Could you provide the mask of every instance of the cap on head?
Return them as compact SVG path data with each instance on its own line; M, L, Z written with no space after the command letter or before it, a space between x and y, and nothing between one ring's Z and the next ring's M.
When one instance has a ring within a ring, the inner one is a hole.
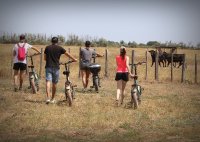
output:
M92 44L91 43L90 41L86 41L85 44L86 47L88 47Z
M55 44L56 43L58 43L58 37L53 37L51 40L51 42Z
M19 38L21 39L19 40L25 40L25 35L23 34L21 34Z

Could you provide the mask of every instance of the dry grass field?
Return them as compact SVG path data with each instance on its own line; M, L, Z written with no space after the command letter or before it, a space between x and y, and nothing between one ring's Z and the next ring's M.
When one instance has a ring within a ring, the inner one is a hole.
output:
M11 74L11 57L12 45L6 45L0 44L0 98L0 141L32 141L30 142L41 141L85 142L128 142L132 141L151 142L200 142L200 85L194 83L194 54L197 54L198 60L198 73L200 72L200 50L178 50L178 53L185 53L187 66L185 76L186 82L181 84L181 69L174 68L174 82L170 83L170 68L159 68L159 81L154 81L154 67L150 67L151 58L149 53L148 56L149 60L148 65L148 79L144 80L145 66L139 66L138 71L140 84L145 88L144 92L142 96L142 103L137 110L132 109L128 109L124 107L130 100L130 94L131 80L127 83L125 100L123 105L119 107L114 106L116 94L116 83L114 79L115 73L115 57L119 51L117 48L108 48L109 61L108 78L104 77L105 62L104 58L99 58L95 61L102 65L102 69L100 74L102 85L98 94L93 91L89 91L82 93L82 85L81 81L78 77L78 63L74 63L70 66L71 74L71 80L77 84L76 96L73 107L69 107L64 103L53 104L45 105L45 88L44 67L45 63L43 61L42 75L40 83L40 91L34 96L28 88L28 76L26 76L22 92L13 92L13 80ZM64 100L64 77L62 74L63 68L61 68L56 98L58 102ZM145 53L146 49L135 48L135 62L145 60ZM73 55L78 59L79 47L70 47L72 56ZM34 59L37 71L39 71L39 63L40 57L35 57ZM98 53L104 54L106 48L95 48ZM132 49L127 49L130 57ZM62 56L61 60L64 61L68 58ZM38 45L37 48L45 48L45 46ZM200 84L200 75L198 74L198 82ZM65 47L67 50L69 47Z

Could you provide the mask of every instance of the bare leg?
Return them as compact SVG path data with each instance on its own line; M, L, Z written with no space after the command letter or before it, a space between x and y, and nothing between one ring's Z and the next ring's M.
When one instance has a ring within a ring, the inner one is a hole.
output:
M50 97L50 90L51 82L47 80L46 81L46 89L47 99L51 98Z
M90 71L86 71L86 85L85 83L86 87L87 88L89 81Z
M52 101L54 99L56 91L56 84L54 83L52 83Z
M18 70L14 70L14 85L15 91L17 91L17 87L18 75Z
M22 86L25 73L25 70L21 71L20 72L20 85L19 87L21 90Z
M120 81L117 81L117 96L116 100L119 100L120 96L122 92L121 93L122 89L122 80L118 80Z
M127 81L126 83L126 81L122 81L122 88L121 99L121 103L122 105L125 94L125 89Z
M82 83L84 88L88 87L86 85L86 71L85 70L81 70Z

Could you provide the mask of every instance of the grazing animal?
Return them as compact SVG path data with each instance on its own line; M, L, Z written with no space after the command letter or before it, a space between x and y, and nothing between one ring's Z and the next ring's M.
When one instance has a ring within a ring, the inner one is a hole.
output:
M173 66L176 67L176 63L179 63L178 68L182 65L183 65L184 55L185 54L173 54ZM168 63L167 65L168 67L171 62L171 57L172 55L167 53L165 56Z
M163 67L166 67L166 61L165 54L162 54L158 56L158 62L160 67L161 67L161 63L162 61ZM151 51L147 51L151 54L152 59L152 63L151 68L155 62L156 58L156 51L152 50L149 50ZM165 53L166 53L166 52L165 51Z

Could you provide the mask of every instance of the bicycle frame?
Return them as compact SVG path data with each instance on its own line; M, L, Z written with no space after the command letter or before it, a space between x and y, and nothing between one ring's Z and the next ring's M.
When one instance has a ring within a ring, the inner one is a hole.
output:
M69 61L66 63L60 63L60 65L64 65L65 69L65 71L63 71L63 73L66 77L65 86L65 94L66 100L70 101L69 102L69 106L73 105L72 104L72 100L73 100L75 96L75 92L74 87L75 87L77 86L73 85L69 78L70 71L69 70L69 66L68 65L74 61Z
M100 86L101 88L100 81L99 73L101 69L101 66L99 64L95 64L96 55L91 58L93 58L93 62L89 67L91 74L92 72L93 85L89 87L94 88L95 88L95 90L98 94L99 88Z
M29 80L30 86L28 87L29 89L32 88L34 94L38 92L36 91L39 91L39 77L34 67L33 58L33 56L39 55L40 53L39 54L35 54L27 56L28 57L31 59L31 65L28 66L29 70Z
M134 106L135 109L138 108L138 104L141 103L141 98L142 90L143 90L141 86L141 85L138 84L137 68L137 66L142 64L147 62L139 62L135 64L133 64L133 65L135 69L135 76L132 78L134 79L131 89L131 103L135 105Z

